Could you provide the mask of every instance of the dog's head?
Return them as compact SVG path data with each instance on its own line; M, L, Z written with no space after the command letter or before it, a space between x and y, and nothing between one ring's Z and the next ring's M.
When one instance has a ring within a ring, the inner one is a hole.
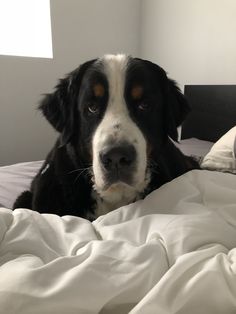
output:
M148 61L123 55L106 55L102 58L90 61L84 64L60 81L54 93L46 96L39 107L47 119L61 135L62 144L71 143L79 154L78 158L83 158L86 163L92 165L92 172L94 188L100 196L108 202L118 202L123 199L125 203L133 200L144 191L150 181L149 161L153 153L160 152L168 136L177 141L177 128L181 123L189 109L185 99L173 81L167 78L165 71L157 65Z

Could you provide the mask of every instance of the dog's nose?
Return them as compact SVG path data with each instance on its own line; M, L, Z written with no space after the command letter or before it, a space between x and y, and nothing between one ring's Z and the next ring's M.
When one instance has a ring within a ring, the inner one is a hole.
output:
M122 144L122 145L110 147L103 150L100 154L100 159L103 166L107 171L112 171L116 170L128 169L132 166L135 161L136 157L136 153L135 149L132 145L128 144Z

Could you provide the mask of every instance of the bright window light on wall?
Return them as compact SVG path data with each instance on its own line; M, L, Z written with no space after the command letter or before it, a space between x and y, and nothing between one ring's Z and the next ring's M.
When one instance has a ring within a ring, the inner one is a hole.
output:
M0 0L0 55L8 55L32 57L53 58L51 27L50 4L50 0Z

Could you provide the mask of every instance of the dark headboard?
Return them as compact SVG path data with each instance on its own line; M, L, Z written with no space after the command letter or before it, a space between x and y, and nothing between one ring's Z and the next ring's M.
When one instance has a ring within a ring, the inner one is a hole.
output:
M203 140L215 142L230 129L234 126L236 126L236 85L186 85L185 88L184 93L191 107L191 111L182 125L182 129L181 138L184 139L194 137Z

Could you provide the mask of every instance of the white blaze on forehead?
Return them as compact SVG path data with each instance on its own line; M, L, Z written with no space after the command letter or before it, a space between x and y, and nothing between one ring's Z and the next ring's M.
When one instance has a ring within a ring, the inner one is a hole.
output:
M125 55L119 54L121 55L105 55L102 60L104 67L105 74L107 78L109 87L109 99L107 109L105 113L104 117L98 129L99 135L100 136L99 141L101 145L108 141L109 137L113 142L118 143L121 141L127 141L132 145L137 139L137 132L141 134L136 125L130 118L128 109L124 97L124 93L125 81L127 66L129 58Z
M124 99L123 101L124 94L125 74L127 67L128 57L125 55L106 55L103 60L104 60L105 71L107 75L109 84L109 100L110 106L115 101L117 105L115 109L121 109L121 107L125 107L123 105Z
M135 123L130 117L128 108L124 98L124 93L127 65L128 65L129 57L122 55L105 55L101 60L104 66L104 71L108 81L109 91L109 98L106 111L102 120L98 126L93 138L93 170L94 174L95 188L101 196L105 197L106 193L103 189L105 182L103 171L100 164L99 153L106 147L110 145L119 145L119 143L126 142L134 146L137 153L137 168L133 176L134 186L134 190L137 193L142 191L146 186L145 178L147 161L146 152L146 141L141 131Z

